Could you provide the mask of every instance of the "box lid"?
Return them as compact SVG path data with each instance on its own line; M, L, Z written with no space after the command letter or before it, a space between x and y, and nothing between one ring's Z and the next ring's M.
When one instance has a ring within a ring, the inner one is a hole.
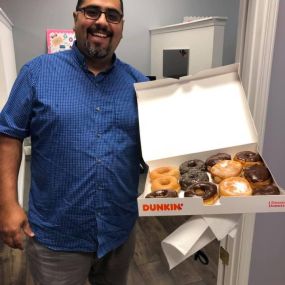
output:
M193 76L188 76L178 79L171 79L169 78L160 80L135 84L138 106L142 151L145 162L161 159L173 157L192 153L196 153L239 145L257 144L258 137L242 85L238 73L238 64L229 65L202 71Z

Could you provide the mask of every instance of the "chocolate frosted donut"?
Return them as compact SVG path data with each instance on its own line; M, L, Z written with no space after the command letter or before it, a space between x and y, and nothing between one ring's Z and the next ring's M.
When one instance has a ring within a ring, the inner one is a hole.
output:
M205 182L209 181L209 178L206 172L204 171L199 170L195 169L190 170L192 171L186 173L182 175L179 181L180 185L182 190L186 190L186 188L197 182L205 181Z
M246 178L253 188L256 188L260 186L263 186L271 184L272 180L271 175L268 169L263 165L256 164L254 165L243 168L243 176Z
M210 171L211 167L215 165L218 162L222 160L231 160L231 155L230 155L226 153L218 153L216 154L211 156L207 159L205 163L208 170L209 171Z
M217 200L218 196L217 187L214 183L208 182L198 182L188 187L184 193L184 197L191 197L198 196L202 198L204 203L207 204L212 204Z
M241 151L243 152L239 152L234 156L234 160L237 161L238 161L241 163L245 166L253 165L256 164L260 164L262 163L262 159L260 155L257 153L250 151Z
M255 195L280 195L280 192L278 187L274 185L270 184L272 185L267 185L263 187L259 187L255 189L254 189L252 194Z
M161 189L163 190L158 190L150 193L145 196L145 198L167 198L178 197L178 193L176 191L167 189Z
M182 163L179 168L180 174L183 175L183 174L188 172L194 169L202 171L206 171L206 169L205 162L201 160L197 159L192 159L194 160L189 160Z

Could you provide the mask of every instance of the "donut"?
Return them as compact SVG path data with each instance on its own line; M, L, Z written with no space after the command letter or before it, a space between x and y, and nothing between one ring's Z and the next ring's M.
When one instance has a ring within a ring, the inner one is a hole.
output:
M250 151L243 151L236 153L233 159L234 160L239 162L242 163L243 167L244 167L256 164L263 164L262 159L260 155L258 153Z
M249 183L245 178L241 177L230 177L221 181L219 185L219 192L220 196L248 196L252 195L252 189Z
M184 174L180 176L179 182L182 190L187 190L185 189L195 183L203 181L209 181L209 178L206 172L205 171L201 171L196 169L192 169L191 171Z
M180 174L183 175L183 174L188 172L194 169L197 169L202 171L206 171L206 166L204 161L197 159L192 159L194 160L189 160L182 163L179 168Z
M243 168L243 177L247 179L250 184L252 188L257 188L259 187L268 185L272 183L272 178L270 173L267 167L263 165L256 164L254 165Z
M236 161L230 160L222 160L218 162L213 166L212 165L211 170L210 172L215 183L219 183L224 179L230 177L235 177L240 175L242 170L242 164Z
M255 189L253 189L253 194L251 195L280 195L280 191L278 187L272 184L268 185L262 187L259 187Z
M213 166L218 162L222 160L231 160L231 155L230 155L226 153L218 153L214 155L213 155L208 158L207 159L205 163L208 171L210 172L212 166Z
M152 181L159 177L164 176L173 176L177 178L175 179L178 179L180 175L179 176L179 172L178 168L177 168L170 166L163 166L165 167L160 167L155 169L150 172L150 180Z
M184 193L184 197L193 197L197 196L202 198L203 199L203 203L207 205L211 205L215 203L218 199L219 198L218 194L217 187L214 183L208 182L200 182L193 184L187 188L185 192Z
M167 198L178 197L178 195L177 191L166 189L161 189L163 190L158 190L150 193L145 196L145 198Z
M151 186L151 190L154 191L167 189L172 190L174 190L178 192L180 190L180 186L177 179L173 176L165 176L167 175L159 177L152 181Z

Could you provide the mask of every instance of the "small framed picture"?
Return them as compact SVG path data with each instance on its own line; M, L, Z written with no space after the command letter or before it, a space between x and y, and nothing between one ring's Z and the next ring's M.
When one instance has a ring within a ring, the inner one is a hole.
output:
M51 29L47 30L47 47L48 53L53 53L70 49L72 47L73 43L75 40L75 34L73 30L64 30Z

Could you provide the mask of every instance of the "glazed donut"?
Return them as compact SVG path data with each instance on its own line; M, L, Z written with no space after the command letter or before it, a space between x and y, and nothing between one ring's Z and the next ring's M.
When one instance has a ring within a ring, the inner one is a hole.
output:
M202 171L206 171L206 169L205 162L201 160L197 159L192 159L194 160L189 160L182 163L179 168L180 174L183 175L183 174L188 172L194 169L196 169Z
M165 176L167 175L159 177L152 181L151 186L151 190L154 191L167 189L172 190L174 190L178 192L180 190L180 186L177 180L174 176Z
M200 182L193 184L187 188L185 192L184 193L184 197L193 197L198 196L202 198L203 199L203 203L207 205L211 205L215 203L218 199L219 198L218 194L217 187L214 183L208 182Z
M270 173L267 167L266 166L257 164L243 168L243 174L244 178L246 178L250 184L252 188L257 188L259 187L268 185L272 183L272 178Z
M210 180L206 172L195 169L192 169L191 171L184 174L180 177L179 182L182 190L184 190L193 184L198 182L205 181L205 182Z
M245 167L256 164L263 164L261 156L257 153L250 151L242 151L237 153L236 153L233 159L234 160L239 162L242 163L243 167Z
M255 189L253 189L253 194L251 195L280 195L280 191L278 187L274 185L270 184L272 185L267 185L263 187L259 187Z
M220 196L248 196L252 195L252 189L249 183L245 178L241 177L230 177L221 181L219 185L219 192Z
M211 172L210 170L213 179L215 183L219 183L224 179L230 177L234 177L239 176L242 170L242 164L236 161L230 160L222 160L218 162L215 165L211 167Z
M205 163L208 171L210 172L212 166L213 166L218 162L222 160L231 160L231 155L230 155L226 153L218 153L214 155L213 155L208 158L207 159Z
M178 197L178 195L177 191L165 189L161 189L163 190L158 190L150 193L145 196L145 198L167 198Z
M150 180L152 181L162 176L173 176L177 178L175 179L178 179L180 175L179 176L179 172L178 168L177 168L170 166L166 166L164 167L160 167L155 169L150 172Z

